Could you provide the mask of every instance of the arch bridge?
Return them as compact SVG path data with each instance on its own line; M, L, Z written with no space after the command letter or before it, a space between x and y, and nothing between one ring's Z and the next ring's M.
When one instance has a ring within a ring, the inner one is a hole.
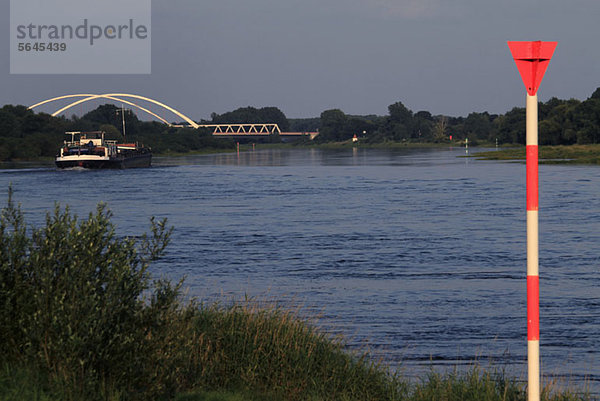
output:
M190 127L195 129L202 128L206 128L213 129L213 136L228 137L265 136L276 134L287 136L299 136L308 135L312 139L319 133L300 133L282 132L277 124L272 123L240 124L198 124L190 118L177 110L165 104L153 99L139 95L122 93L108 93L104 94L75 94L59 96L42 101L30 106L29 109L32 110L42 105L68 99L78 99L57 110L50 115L57 116L78 105L87 102L98 99L106 99L125 104L136 108L146 113L164 123L170 127ZM178 116L185 121L188 125L175 125L170 123L164 118L158 114L136 103L137 99L151 103Z

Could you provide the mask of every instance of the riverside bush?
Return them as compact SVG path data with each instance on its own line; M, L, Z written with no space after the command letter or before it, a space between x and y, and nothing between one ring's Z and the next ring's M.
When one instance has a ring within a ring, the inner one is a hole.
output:
M102 204L85 220L80 221L65 208L62 212L58 205L52 214L47 214L45 227L32 230L29 236L22 212L14 203L9 188L8 205L0 212L0 343L3 359L47 372L52 380L63 383L80 396L96 394L101 386L109 386L130 393L152 392L152 388L144 381L156 342L152 336L152 330L163 318L165 308L174 309L178 303L171 294L176 291L166 282L151 283L147 270L150 261L161 254L168 242L171 230L166 228L166 222L152 220L152 234L143 236L139 242L129 238L118 238L110 221L111 214Z

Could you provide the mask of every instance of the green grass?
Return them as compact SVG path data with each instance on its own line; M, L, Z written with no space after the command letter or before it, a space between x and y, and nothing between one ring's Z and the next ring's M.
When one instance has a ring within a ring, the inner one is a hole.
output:
M486 370L474 365L470 370L460 373L456 370L448 373L432 372L417 381L403 386L397 398L378 397L362 398L349 398L341 394L335 398L306 394L294 399L317 401L330 399L343 400L354 400L371 399L375 400L438 401L527 401L525 384L506 376L503 371L490 367ZM41 374L34 374L25 369L12 369L6 364L0 372L0 401L32 400L37 401L59 401L70 399L71 390L64 388L50 387ZM174 396L160 399L171 399L175 401L286 401L291 399L288 394L276 394L249 389L235 390L221 390L193 389L180 392ZM547 380L543 383L541 401L585 401L598 399L586 393L578 392L571 388L559 385L557 381ZM103 400L116 401L131 399L127 394L112 393L104 395ZM79 398L83 401L87 398Z
M275 397L263 394L259 394L248 391L197 391L183 394L180 394L175 397L174 401L284 401L284 399L280 397Z
M197 365L204 366L196 384L199 388L220 389L240 388L281 397L289 400L314 398L322 400L334 400L343 399L352 400L401 399L402 382L381 365L371 362L366 355L356 355L346 352L343 341L332 338L300 319L296 313L271 305L258 305L254 302L244 302L225 307L214 305L201 307L196 323L197 332L201 333Z
M412 388L407 400L414 401L427 401L431 400L448 401L456 400L467 401L527 401L527 395L525 383L520 382L513 378L507 376L503 371L491 367L486 370L476 365L469 370L461 373L455 371L450 373L442 374L433 371L419 383ZM547 378L542 383L541 401L581 401L598 399L585 392L577 391L572 388L559 386L558 381Z
M250 398L244 394L227 392L201 392L203 393L198 393L182 395L176 397L174 401L252 401L255 399L254 397Z
M51 401L55 399L42 384L44 380L30 371L25 369L17 369L5 364L0 369L0 400L5 401L20 401L24 400L39 401Z
M600 164L600 145L592 144L594 145L547 146L540 146L539 151L540 164ZM525 147L519 147L487 152L481 152L473 154L472 157L487 160L517 160L515 161L525 160Z

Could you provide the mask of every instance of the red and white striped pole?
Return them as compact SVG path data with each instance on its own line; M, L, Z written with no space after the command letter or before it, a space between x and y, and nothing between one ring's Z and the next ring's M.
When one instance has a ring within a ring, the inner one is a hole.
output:
M538 164L538 108L537 91L555 49L557 42L547 42L536 41L532 42L507 42L527 90L526 113L526 199L527 221L527 328L528 350L528 401L540 401L540 352L539 339L540 335L539 312L539 191Z
M539 206L538 173L538 106L537 95L527 95L526 110L526 193L527 215L527 297L528 373L528 401L540 401L540 372L539 363L540 359L539 344L539 218L538 214Z

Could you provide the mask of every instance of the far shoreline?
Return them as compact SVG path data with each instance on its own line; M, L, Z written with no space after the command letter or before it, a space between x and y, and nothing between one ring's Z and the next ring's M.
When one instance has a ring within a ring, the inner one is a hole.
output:
M353 142L350 140L341 142L313 143L248 143L240 144L240 152L251 152L255 150L284 149L324 149L339 150L356 148L369 149L441 149L466 147L462 141L437 143L429 142L383 142L379 143ZM600 144L584 145L540 146L540 164L585 164L589 165L600 164ZM470 146L474 153L463 157L474 158L480 160L525 162L525 146L511 144L502 146L493 150L494 145L486 143L479 143L475 146ZM35 158L0 161L0 170L5 170L35 168L54 168L54 158L46 157ZM236 153L237 149L218 149L208 148L187 152L169 152L155 153L153 158L181 158L195 156Z
M586 145L573 145L539 146L539 164L575 164L596 165L600 164L600 144L590 144ZM481 160L504 161L512 161L523 162L526 160L525 151L525 145L513 148L500 149L493 151L488 151L475 153L469 156Z

